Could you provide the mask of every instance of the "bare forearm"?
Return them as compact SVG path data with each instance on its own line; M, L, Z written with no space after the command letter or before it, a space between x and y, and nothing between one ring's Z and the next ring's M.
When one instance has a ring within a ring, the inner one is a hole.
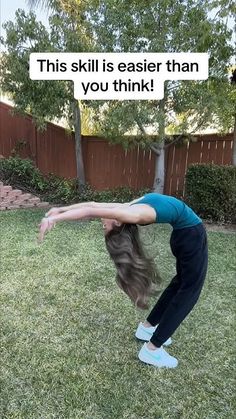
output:
M93 202L88 202L80 203L68 206L62 207L59 208L60 212L61 213L77 209L80 209L85 207L96 208L114 208L121 207L129 205L130 204L114 203L100 203L92 201Z
M94 203L95 202L85 202L83 203L73 204L73 205L62 207L59 208L60 212L61 213L73 210L80 209L86 207L92 207Z
M83 207L79 208L78 207L70 210L67 210L58 214L50 216L47 218L54 222L66 221L81 220L87 219L90 218L90 207L84 205Z
M127 213L127 209L119 207L113 208L96 207L91 207L87 206L89 207L84 207L79 209L75 209L57 214L53 215L49 215L46 219L50 221L55 223L61 221L79 220L90 219L102 218L115 219L122 222L135 222L134 219L136 219L134 214Z

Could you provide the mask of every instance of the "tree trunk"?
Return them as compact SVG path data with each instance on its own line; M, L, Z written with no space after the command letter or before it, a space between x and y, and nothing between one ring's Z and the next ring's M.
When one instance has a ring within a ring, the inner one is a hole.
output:
M165 169L164 165L165 161L165 151L164 147L165 129L165 100L164 98L160 101L159 108L160 115L159 132L159 137L160 141L158 144L158 148L160 152L160 154L156 156L155 169L155 174L153 187L154 191L158 193L163 194L164 190L165 174Z
M78 180L79 188L85 186L85 179L84 166L82 153L81 136L81 121L80 110L79 105L77 99L76 101L75 99L73 108L74 118L75 139L76 163L77 169L77 176Z
M154 191L157 193L163 194L164 190L165 169L164 166L165 155L164 151L163 144L161 144L160 153L161 154L156 156L155 167L155 175L153 187Z
M234 129L233 144L233 154L232 163L235 167L236 165L236 113L235 115Z

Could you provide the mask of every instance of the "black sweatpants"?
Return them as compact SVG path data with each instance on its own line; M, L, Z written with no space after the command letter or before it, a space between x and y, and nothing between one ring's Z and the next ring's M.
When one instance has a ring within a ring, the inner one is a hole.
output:
M160 347L175 331L192 309L196 303L198 299L202 289L207 270L208 258L207 238L205 228L202 223L195 226L178 230L173 230L170 241L171 250L176 259L176 275L172 280L168 287L165 289L157 303L147 318L147 321L153 326L159 325L157 329L152 336L151 341L155 346Z

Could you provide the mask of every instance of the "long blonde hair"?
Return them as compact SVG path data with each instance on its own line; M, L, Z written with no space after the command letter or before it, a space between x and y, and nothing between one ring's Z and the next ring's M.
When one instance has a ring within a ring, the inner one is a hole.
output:
M156 269L153 259L146 256L140 240L138 226L135 224L123 224L122 226L113 228L105 237L106 246L111 258L113 261L117 270L116 280L120 288L127 294L137 307L144 309L148 308L148 300L150 296L157 293L157 284L160 284L161 279Z

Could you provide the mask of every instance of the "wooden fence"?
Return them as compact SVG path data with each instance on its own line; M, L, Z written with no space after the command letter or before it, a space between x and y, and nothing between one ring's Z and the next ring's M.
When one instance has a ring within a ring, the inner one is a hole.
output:
M6 157L10 156L15 149L22 158L30 157L43 174L51 173L68 178L76 178L76 166L74 140L74 136L68 134L66 130L49 122L46 132L38 132L30 116L12 116L10 112L13 108L0 102L0 154ZM145 187L151 188L153 183L155 166L155 154L151 151L144 150L139 147L126 151L119 145L110 145L107 140L96 137L82 136L82 151L84 160L86 181L97 190L122 186L128 186L138 190ZM184 181L186 170L189 164L199 162L209 162L226 165L232 163L233 134L229 134L223 137L215 135L198 136L196 142L180 146L175 144L166 149L165 163L166 167L165 194L181 195L184 190Z
M171 146L168 151L166 165L165 192L169 194L180 195L184 195L185 176L188 166L193 163L212 163L222 165L228 165L232 164L233 150L233 134L229 134L222 137L215 134L211 135L198 136L196 142L192 142L186 145L181 146L175 145Z

